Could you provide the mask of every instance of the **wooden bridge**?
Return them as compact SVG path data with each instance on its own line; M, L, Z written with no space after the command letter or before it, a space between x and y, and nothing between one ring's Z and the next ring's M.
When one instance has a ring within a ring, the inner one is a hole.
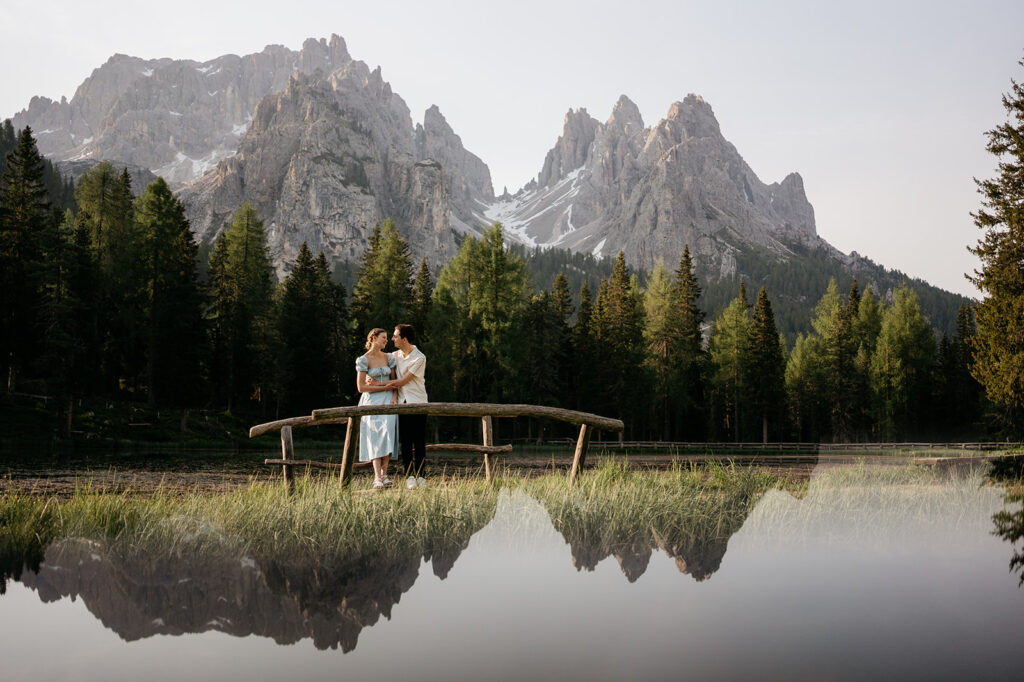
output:
M512 445L495 446L493 440L493 418L531 417L557 420L580 425L570 476L570 483L575 482L585 461L592 433L596 429L615 432L624 431L623 421L588 413L543 406L516 404L466 403L408 403L401 404L350 406L314 410L310 416L296 417L257 425L250 429L250 438L280 430L282 453L281 459L266 459L265 464L282 465L285 484L290 486L293 480L292 468L296 466L333 469L340 470L339 481L344 486L349 485L357 456L359 423L362 416L389 414L411 414L444 417L479 417L482 423L483 444L433 444L425 446L427 451L455 451L483 454L486 480L492 479L492 456L512 451ZM347 428L340 464L294 459L293 432L294 428L345 423Z

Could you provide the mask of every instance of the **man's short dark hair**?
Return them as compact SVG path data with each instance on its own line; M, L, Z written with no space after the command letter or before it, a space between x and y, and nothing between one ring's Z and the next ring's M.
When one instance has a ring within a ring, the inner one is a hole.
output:
M409 324L399 324L394 328L400 336L414 346L416 343L416 332L414 327Z

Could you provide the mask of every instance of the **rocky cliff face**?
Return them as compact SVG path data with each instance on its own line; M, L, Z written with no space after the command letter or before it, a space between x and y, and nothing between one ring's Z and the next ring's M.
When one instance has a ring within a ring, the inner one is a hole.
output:
M455 252L454 222L479 221L483 205L494 198L488 169L478 158L467 152L435 106L428 111L423 125L413 128L407 105L381 77L380 69L371 72L362 62L353 61L328 75L294 75L283 92L262 99L237 153L181 193L198 239L214 240L241 202L249 199L268 226L269 245L281 275L305 241L315 252L322 249L330 260L358 260L376 223L393 218L415 258L426 257L436 265L447 261Z
M603 125L582 110L568 112L562 135L547 156L535 185L492 205L485 216L505 223L512 237L529 244L561 247L607 257L623 250L630 264L648 269L662 256L671 269L686 243L703 266L729 276L735 271L735 251L753 243L785 258L788 243L796 242L831 249L816 236L813 209L805 197L801 178L796 173L768 186L759 180L735 149L722 135L709 103L694 94L671 106L666 117L652 128L645 127L637 106L623 95Z
M514 195L495 199L488 166L468 150L435 105L428 109L421 124L413 125L408 107L377 71L351 58L340 36L307 41L298 52L274 45L246 57L226 55L204 63L167 59L147 60L117 54L85 80L70 102L36 98L13 119L16 127L31 125L45 154L73 169L102 158L161 175L181 191L198 239L213 241L242 201L250 200L266 223L278 274L284 274L304 241L334 260L358 260L375 223L391 217L409 242L413 256L440 266L454 253L456 234L476 234L492 221L502 221L510 240L612 257L621 249L633 267L650 268L662 256L670 268L688 243L705 276L736 274L736 254L754 246L785 260L794 242L841 255L816 236L814 214L798 174L769 185L760 181L721 132L710 105L694 94L672 105L663 121L647 128L636 105L623 95L603 124L581 109L567 112L562 134L545 158L537 179Z
M333 35L329 41L308 39L298 53L280 46L267 46L262 52L245 56L225 55L204 63L169 59L147 60L116 54L82 83L71 100L53 101L39 96L32 99L28 108L12 117L16 129L29 124L35 132L41 153L57 161L80 159L110 160L146 168L165 178L174 188L186 185L234 153L249 124L254 107L268 94L283 91L292 73L332 72L352 62L342 38Z

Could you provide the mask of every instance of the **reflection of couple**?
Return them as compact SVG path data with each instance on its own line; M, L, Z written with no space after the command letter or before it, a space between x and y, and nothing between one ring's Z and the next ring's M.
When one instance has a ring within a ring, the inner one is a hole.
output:
M395 327L392 339L397 350L393 353L383 352L388 340L385 329L375 328L368 333L366 344L367 352L356 359L357 389L360 394L359 405L375 405L428 402L425 384L426 356L415 346L416 334L412 325L400 324ZM390 487L393 483L387 475L389 462L401 432L402 465L407 477L406 487L410 489L426 485L422 473L425 451L426 415L366 415L360 419L359 461L372 461L375 477L373 485L375 489Z

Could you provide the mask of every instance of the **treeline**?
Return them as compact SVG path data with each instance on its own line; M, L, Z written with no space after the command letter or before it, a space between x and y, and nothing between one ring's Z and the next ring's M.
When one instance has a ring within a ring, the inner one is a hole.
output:
M854 282L846 293L832 281L816 306L811 331L789 348L779 333L768 292L762 287L752 304L741 281L736 295L714 319L706 319L701 284L687 249L672 273L660 264L642 282L622 258L599 267L581 255L579 265L557 273L548 288L534 287L526 254L506 247L500 225L491 226L479 241L468 237L435 278L425 259L415 268L407 246L392 221L377 227L357 267L333 274L325 257L303 246L289 275L278 283L270 258L263 224L249 204L242 204L201 263L183 208L160 178L133 200L130 177L104 162L82 175L74 192L76 210L55 210L43 180L45 166L27 128L7 158L0 186L0 227L2 231L2 361L8 388L62 397L70 432L74 397L101 396L183 408L202 407L269 419L305 413L314 407L356 402L354 362L370 329L408 321L423 333L420 345L428 357L428 388L432 401L518 402L565 407L623 418L629 439L846 441L976 437L984 431L982 391L969 374L973 311L961 306L956 334L937 339L911 289L898 288L890 303ZM510 427L531 436L536 426L525 420ZM541 257L533 269L545 274L552 266ZM352 278L351 295L338 279Z

